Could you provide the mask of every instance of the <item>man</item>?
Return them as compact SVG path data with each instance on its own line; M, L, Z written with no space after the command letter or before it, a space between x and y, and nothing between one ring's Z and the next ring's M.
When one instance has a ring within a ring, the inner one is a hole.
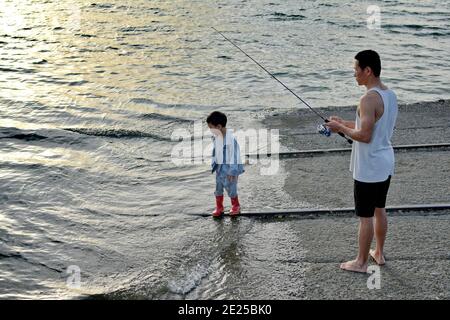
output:
M387 193L394 170L394 152L391 144L391 140L398 112L397 101L395 93L384 85L380 79L381 63L379 55L373 50L360 51L355 57L354 64L354 75L358 85L364 85L367 89L366 93L361 97L356 116L356 121L346 121L336 116L330 117L330 121L326 124L332 132L341 132L354 140L352 149L350 169L353 173L354 185L355 213L360 217L359 234L359 251L356 259L341 264L341 269L349 271L367 273L369 253L378 265L383 265L385 261L383 250L387 231L387 219L385 207ZM372 239L375 233L376 245L375 250L370 250Z

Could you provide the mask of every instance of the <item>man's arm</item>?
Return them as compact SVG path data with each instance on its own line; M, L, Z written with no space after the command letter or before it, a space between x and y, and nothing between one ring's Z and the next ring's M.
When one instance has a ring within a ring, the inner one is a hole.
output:
M361 128L357 129L345 126L344 124L334 120L332 120L324 125L328 126L333 132L341 132L349 137L354 140L365 143L370 143L371 140L376 117L375 118L375 113L376 107L379 101L377 96L368 94L363 97L360 101L360 105L359 112L360 110Z
M355 127L355 121L351 121L343 120L342 118L335 116L331 116L329 120L333 120L338 122L349 128L354 129Z

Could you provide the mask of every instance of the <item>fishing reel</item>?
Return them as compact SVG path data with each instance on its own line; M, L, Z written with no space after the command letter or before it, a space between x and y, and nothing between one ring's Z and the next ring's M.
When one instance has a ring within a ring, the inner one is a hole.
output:
M331 132L330 129L322 124L319 124L317 127L318 132L323 135L327 137L331 136Z

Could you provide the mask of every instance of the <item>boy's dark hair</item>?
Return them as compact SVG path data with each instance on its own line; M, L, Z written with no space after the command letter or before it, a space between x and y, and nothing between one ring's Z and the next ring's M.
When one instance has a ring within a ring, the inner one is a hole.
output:
M366 50L359 52L355 57L356 60L358 60L359 66L361 69L365 69L366 67L370 67L373 73L376 77L379 77L381 72L381 62L380 57L376 51L370 50Z
M214 111L207 117L206 122L215 126L219 125L219 124L223 126L221 127L226 127L227 122L227 118L225 114L221 112L217 111Z

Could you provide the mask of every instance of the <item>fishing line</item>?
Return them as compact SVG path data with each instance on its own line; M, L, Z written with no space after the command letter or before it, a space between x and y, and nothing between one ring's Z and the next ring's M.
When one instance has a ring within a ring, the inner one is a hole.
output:
M286 89L298 99L303 103L313 112L319 117L326 123L330 121L323 116L317 111L313 108L304 100L294 92L281 81L274 75L270 72L263 66L249 55L237 45L214 27L210 27L218 33L226 40L239 50L256 64L274 79L278 82ZM339 132L338 133L339 135L346 139L348 143L352 144L353 142L352 140L346 137L343 133Z

